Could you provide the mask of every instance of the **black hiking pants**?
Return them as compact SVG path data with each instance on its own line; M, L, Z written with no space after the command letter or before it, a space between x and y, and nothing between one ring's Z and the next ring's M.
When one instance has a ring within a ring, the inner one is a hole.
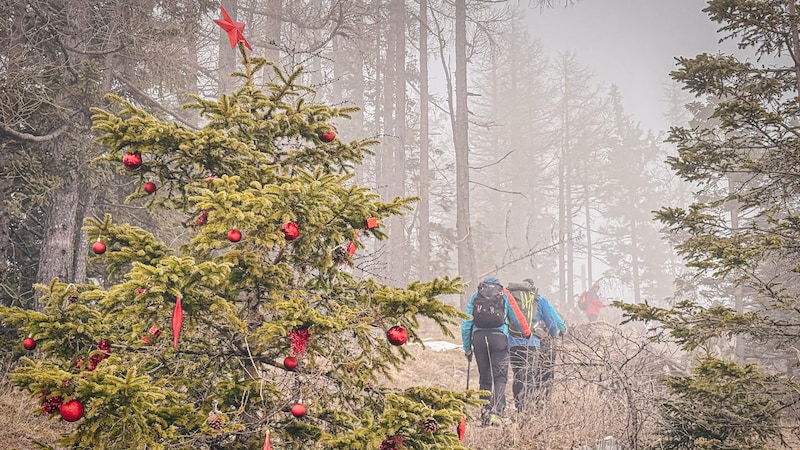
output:
M472 336L473 354L478 367L479 375L479 386L480 390L490 391L492 395L480 397L489 401L485 408L488 413L502 415L506 405L505 396L509 370L509 353L508 338L504 333L494 330L476 330Z
M542 342L541 347L529 346L515 346L510 348L510 363L513 373L513 381L512 388L515 406L518 411L522 411L534 405L537 400L543 400L548 395L552 382L555 359L555 349L551 342Z

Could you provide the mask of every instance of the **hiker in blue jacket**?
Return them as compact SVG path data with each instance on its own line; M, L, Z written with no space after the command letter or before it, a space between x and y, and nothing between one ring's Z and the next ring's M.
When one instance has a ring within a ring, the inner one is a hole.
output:
M535 302L531 310L526 310L525 302L517 301L528 320L531 331L530 337L526 338L516 333L509 333L510 363L513 373L512 390L517 411L522 411L531 406L535 400L546 398L551 388L555 361L555 338L561 334L566 333L567 327L564 321L549 301L539 294L532 281L528 279L526 282L535 297Z
M481 420L484 425L500 425L504 423L503 414L506 403L506 387L508 379L509 365L508 323L521 329L523 333L529 336L530 331L524 318L513 303L513 299L495 277L487 277L481 283L478 290L470 297L465 312L471 317L462 321L461 328L463 348L468 361L471 361L474 352L479 374L479 390L491 391L489 396L481 396L489 402L481 411ZM502 299L499 322L496 326L480 326L485 320L480 313L484 300L480 300L476 306L476 298L486 285L490 286Z

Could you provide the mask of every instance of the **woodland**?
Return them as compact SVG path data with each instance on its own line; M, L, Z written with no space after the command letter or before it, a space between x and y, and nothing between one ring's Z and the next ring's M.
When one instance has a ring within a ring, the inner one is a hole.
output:
M798 401L800 218L794 211L800 161L800 15L794 0L708 0L703 9L724 43L736 43L735 55L713 47L698 56L676 56L676 67L663 94L668 132L645 130L624 110L620 89L599 83L571 52L548 57L524 19L539 8L570 8L573 0L520 2L465 0L286 2L281 0L159 1L3 0L0 30L0 321L4 383L32 399L36 414L64 426L56 448L274 448L419 449L489 448L490 429L464 439L461 424L472 422L479 392L442 381L401 386L396 379L431 332L451 341L468 297L482 278L491 275L510 282L530 278L570 324L559 359L561 421L570 420L570 394L591 387L593 405L610 405L617 413L593 434L565 441L548 434L522 435L518 448L574 448L612 434L622 448L697 449L792 449L800 436ZM574 299L594 281L611 293L600 324L587 324Z

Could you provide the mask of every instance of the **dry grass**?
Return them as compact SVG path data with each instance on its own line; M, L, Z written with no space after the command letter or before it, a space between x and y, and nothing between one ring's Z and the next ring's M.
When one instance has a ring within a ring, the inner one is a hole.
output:
M34 440L47 445L54 446L61 434L68 431L68 426L61 423L57 420L49 420L45 417L37 413L38 405L26 394L13 387L4 379L0 384L0 410L4 412L0 416L0 440L4 448L11 450L26 450L40 448L34 445Z

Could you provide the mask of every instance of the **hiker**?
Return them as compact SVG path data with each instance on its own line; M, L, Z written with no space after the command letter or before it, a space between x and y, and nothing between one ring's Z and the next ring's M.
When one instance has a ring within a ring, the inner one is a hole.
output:
M461 328L463 348L468 361L472 360L473 352L478 368L480 390L490 391L490 395L480 397L489 402L481 409L481 420L483 425L501 425L506 422L503 415L506 404L506 387L508 379L509 365L508 322L520 329L525 336L530 336L530 330L521 312L511 302L499 280L495 277L487 277L480 283L476 292L472 294L465 311L471 318L462 321Z
M589 321L590 322L595 322L598 318L601 308L605 306L602 301L599 294L600 286L596 281L592 286L590 290L583 292L580 297L578 304L580 309L583 310Z
M551 388L554 370L556 351L555 338L567 332L567 325L549 301L539 294L532 280L527 278L524 283L509 283L508 288L525 317L532 334L526 338L513 324L509 324L510 363L513 374L512 388L515 406L518 412L528 409L538 400L543 401L549 394Z

